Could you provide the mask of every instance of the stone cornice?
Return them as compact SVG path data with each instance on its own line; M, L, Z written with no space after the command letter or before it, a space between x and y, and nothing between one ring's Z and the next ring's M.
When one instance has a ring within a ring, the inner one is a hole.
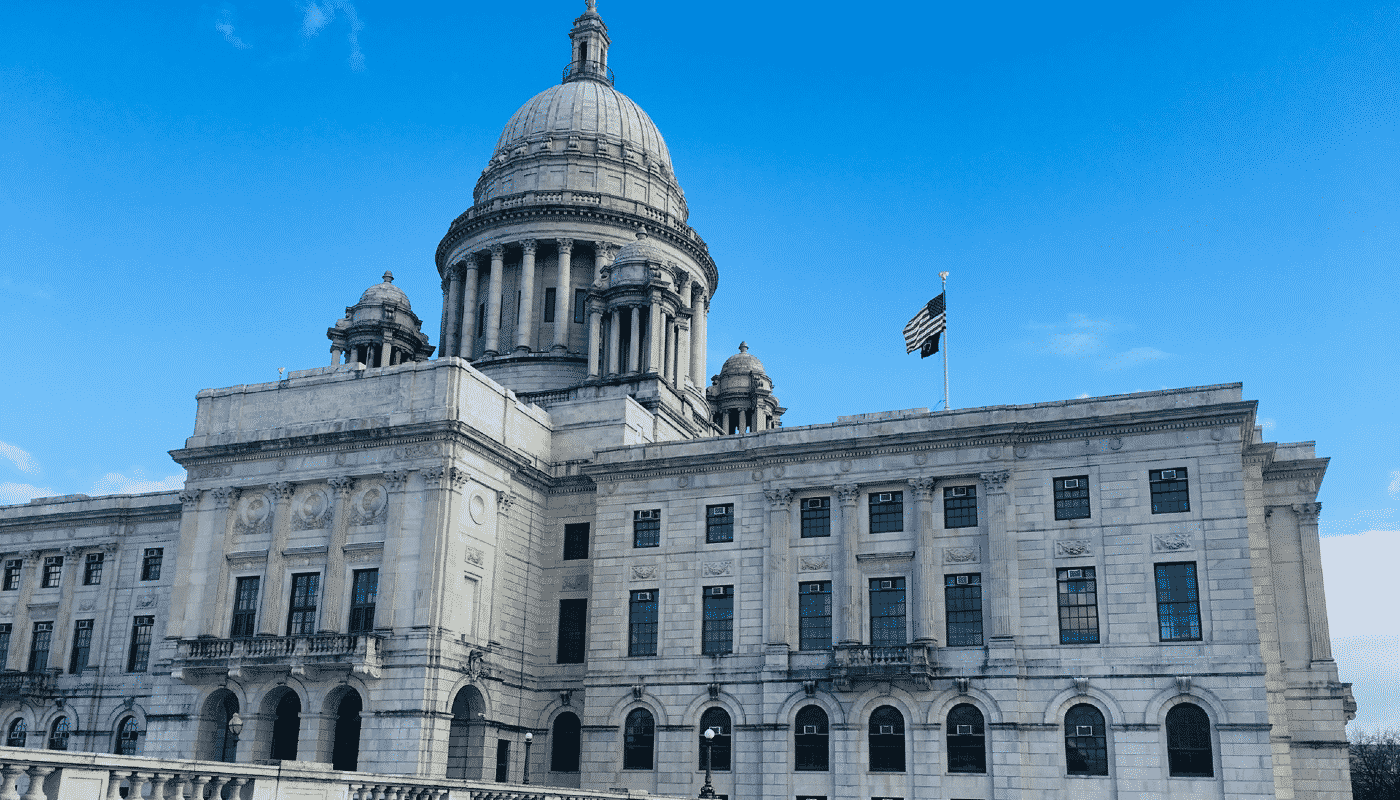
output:
M1301 459L1286 461L1273 461L1264 468L1263 477L1265 481L1294 480L1308 478L1321 478L1325 473L1331 458L1315 458L1311 459Z
M178 520L182 511L182 505L177 492L168 492L168 502L152 506L87 509L68 511L55 510L56 504L41 503L14 506L4 509L8 512L31 512L22 516L0 517L0 530L11 532L29 527L37 529L48 529L56 527L75 527L133 522L147 522L161 519ZM75 502L88 503L99 502L123 495L101 496Z
M950 430L927 430L842 440L824 440L764 446L761 436L746 449L649 459L644 462L598 463L585 466L582 472L598 481L629 481L676 475L749 469L800 463L850 460L960 448L1000 447L1011 452L1018 445L1058 441L1134 435L1164 431L1208 428L1242 424L1253 417L1255 402L1245 401L1190 408L1131 413L1104 417L1086 417L1048 422L972 426ZM999 462L1013 469L1014 459L1009 459ZM832 445L846 445L834 450Z

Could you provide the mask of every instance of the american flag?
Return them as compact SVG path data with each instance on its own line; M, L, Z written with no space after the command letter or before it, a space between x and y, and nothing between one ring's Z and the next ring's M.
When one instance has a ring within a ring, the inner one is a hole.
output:
M906 353L920 350L921 358L925 358L938 352L940 336L945 329L945 296L941 293L919 311L903 330L907 348Z

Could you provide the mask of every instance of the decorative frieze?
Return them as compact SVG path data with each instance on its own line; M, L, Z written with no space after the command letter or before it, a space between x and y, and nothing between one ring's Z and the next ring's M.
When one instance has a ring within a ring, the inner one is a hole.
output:
M235 533L242 535L255 535L264 534L270 531L272 504L268 495L260 492L240 499L238 504L234 527Z
M635 581L640 580L651 580L656 576L658 569L656 565L633 565L631 568L631 580Z
M952 565L971 564L980 562L980 548L976 546L969 547L945 547L943 550L943 563Z
M1155 534L1152 539L1153 552L1174 552L1193 549L1193 539L1188 533L1171 532L1162 534Z
M388 494L386 486L376 484L364 487L351 494L349 512L351 526L366 526L383 524L387 520Z
M293 529L300 530L323 529L328 527L332 514L332 506L330 496L324 489L314 487L293 504L292 525Z
M732 575L732 560L702 562L702 577L719 577Z
M1091 542L1087 539L1057 540L1054 545L1054 554L1056 558L1070 558L1091 555Z
M801 556L798 565L799 572L807 572L830 571L830 558L826 556Z

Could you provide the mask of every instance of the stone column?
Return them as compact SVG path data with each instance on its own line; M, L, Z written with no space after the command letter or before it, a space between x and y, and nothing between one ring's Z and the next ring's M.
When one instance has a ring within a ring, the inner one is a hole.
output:
M340 347L333 345L330 350L331 356L331 360L330 365L333 366L339 365L342 357L342 351Z
M792 571L789 565L789 546L793 535L792 506L793 493L789 488L765 490L765 496L769 503L768 529L765 544L768 553L765 591L767 616L765 627L765 643L770 646L779 645L790 648L791 608L791 599L797 588L792 579Z
M990 640L1003 640L1002 644L1014 644L1019 614L1019 570L1016 534L1010 523L1009 471L997 471L980 474L987 494L989 563L991 568L990 583L984 585L984 597L990 610Z
M660 304L659 293L654 291L651 299L649 317L648 356L648 371L655 374L664 381L664 346L665 342L664 313Z
M533 295L535 279L537 239L526 239L521 242L523 253L521 272L521 305L517 319L515 343L516 350L530 351L534 317Z
M833 633L837 643L845 645L855 645L861 642L864 627L861 620L860 611L862 607L861 596L860 575L855 558L859 541L858 509L860 493L858 485L851 483L835 486L840 512L839 529L841 538L835 558L839 563L833 565L833 602L838 612L833 620L837 628Z
M284 566L283 552L286 548L290 534L291 502L294 492L294 485L289 482L277 482L269 487L275 499L273 514L273 530L266 563L266 577L267 587L263 600L264 612L259 619L258 629L261 634L282 635L288 599L285 595Z
M590 301L588 309L589 315L589 324L587 340L588 366L588 379L595 379L599 377L600 367L600 345L602 318L602 311Z
M325 575L323 580L322 605L318 630L333 632L342 632L344 627L342 620L344 607L343 596L345 589L345 565L344 546L347 540L350 514L349 502L354 480L348 477L333 477L327 480L332 493L332 514L327 550Z
M620 330L623 308L615 308L609 312L610 321L607 354L607 375L617 375L620 368L619 360L620 340Z
M691 357L690 344L690 324L683 319L677 322L677 371L676 386L679 391L684 391L687 382L693 382L690 376Z
M464 267L461 330L461 337L453 353L460 357L469 359L473 356L475 339L478 334L476 327L478 301L477 300L479 277L479 271L475 253L465 258Z
M602 273L604 268L610 264L613 247L611 244L599 241L594 241L594 258L593 281L594 285L602 288L605 284Z
M504 256L505 246L501 244L491 245L491 271L486 313L486 329L485 355L489 357L499 355L499 345L503 288Z
M390 334L385 334L380 351L380 367L387 367L393 365L393 352L394 350Z
M631 306L630 311L630 333L627 372L632 373L637 373L641 371L640 358L640 338L641 334L640 319L640 306Z
M441 351L439 357L450 357L460 355L455 345L459 322L461 318L461 310L459 304L461 293L461 281L460 264L455 264L448 267L448 274L449 286L445 309L447 320L444 334L440 341Z
M1328 661L1332 659L1330 647L1330 629L1327 615L1320 550L1318 523L1322 504L1319 502L1292 504L1292 509L1297 520L1303 569L1305 598L1308 615L1311 649L1310 661Z
M557 240L558 252L558 267L556 285L556 305L554 317L553 350L567 353L569 341L569 324L571 320L571 260L573 244L573 239L562 238Z
M230 571L226 561L226 555L233 541L237 506L240 490L234 487L216 487L210 492L214 499L216 511L211 539L216 543L215 552L204 554L209 569L217 575L216 580L209 581L205 587L205 601L201 609L204 613L204 619L212 622L213 627L208 630L191 630L188 635L210 634L219 637L224 636L227 630L224 626L231 624ZM223 620L211 615L224 614Z
M707 315L709 302L702 288L694 306L695 339L692 343L692 371L694 384L703 391L709 384L707 373Z
M438 356L442 358L446 358L447 347L443 343L447 340L449 333L448 317L450 309L455 300L451 291L450 282L445 275L441 281L443 299L440 329ZM351 355L353 359L353 350Z
M937 571L937 551L934 534L933 513L933 500L935 479L920 476L909 481L913 489L916 551L913 580L909 595L916 599L912 606L912 621L913 639L915 643L937 644L938 630L935 623L936 601L939 591Z

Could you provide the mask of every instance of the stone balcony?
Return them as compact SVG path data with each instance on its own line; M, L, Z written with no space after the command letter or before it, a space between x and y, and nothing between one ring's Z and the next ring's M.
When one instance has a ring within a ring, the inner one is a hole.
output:
M938 671L934 646L918 644L896 646L856 645L836 645L830 652L798 652L789 655L789 674L791 678L805 680L832 680L838 690L849 691L861 682L887 682L910 681L925 689Z
M252 672L284 672L295 676L324 671L342 672L348 667L353 673L369 678L379 678L384 637L373 634L346 634L324 633L304 636L263 636L244 638L198 638L180 640L178 654L172 664L172 676L188 683L196 683L203 679L239 678Z
M53 676L46 672L7 671L0 674L0 701L30 698L43 698L53 695Z

